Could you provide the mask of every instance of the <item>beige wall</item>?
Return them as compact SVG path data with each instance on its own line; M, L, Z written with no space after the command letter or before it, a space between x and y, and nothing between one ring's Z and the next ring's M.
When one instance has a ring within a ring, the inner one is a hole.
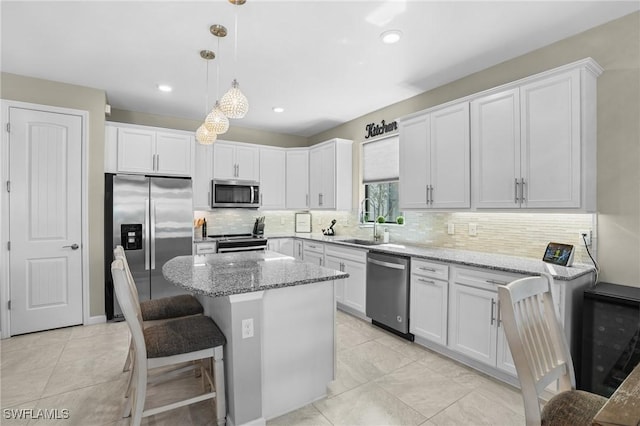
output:
M89 244L90 316L104 315L104 267L103 258L104 246L103 229L104 217L103 210L104 188L104 124L105 92L101 90L26 77L2 72L0 86L0 98L31 103L89 111L88 136L88 188Z
M235 126L232 119L231 125L228 132L218 137L222 140L252 143L264 145L284 147L302 147L307 146L308 142L307 138L299 136L262 131ZM111 115L106 121L153 126L173 129L177 129L189 131L194 131L203 123L199 121L163 116L113 109Z
M593 57L605 70L598 80L598 133L598 252L602 271L601 280L640 287L640 12L632 14L458 80L399 103L387 107L310 138L311 144L337 137L354 140L354 194L360 194L359 173L359 152L366 124L383 120L390 121L401 116L481 91L587 57Z

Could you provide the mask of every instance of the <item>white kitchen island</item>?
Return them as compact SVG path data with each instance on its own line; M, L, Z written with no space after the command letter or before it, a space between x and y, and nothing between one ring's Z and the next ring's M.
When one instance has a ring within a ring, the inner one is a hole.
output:
M163 266L163 274L167 280L197 295L204 307L205 314L213 318L227 339L224 352L227 405L227 425L251 424L256 425L264 424L268 420L297 409L325 396L328 383L335 378L335 303L334 280L347 278L348 274L304 262L273 252L245 252L197 256L182 256L172 259Z

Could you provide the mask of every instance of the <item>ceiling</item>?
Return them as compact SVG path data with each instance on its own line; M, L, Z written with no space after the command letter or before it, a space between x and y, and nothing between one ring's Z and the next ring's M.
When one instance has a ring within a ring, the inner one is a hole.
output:
M207 102L207 62L199 57L199 50L212 49L218 57L209 63L209 106L230 87L231 80L236 77L251 106L244 120L231 120L231 125L308 137L376 110L640 9L640 1L502 1L498 2L476 1L292 1L248 0L244 6L235 6L224 0L194 1L15 1L1 0L1 71L106 90L112 108L199 120L204 119ZM388 29L400 29L404 35L398 44L386 45L380 41L379 34ZM218 40L208 32L211 24L223 24L229 31L228 37ZM162 83L172 85L172 93L161 93L156 86ZM282 114L271 111L275 105L286 109ZM216 83L219 69L219 90Z

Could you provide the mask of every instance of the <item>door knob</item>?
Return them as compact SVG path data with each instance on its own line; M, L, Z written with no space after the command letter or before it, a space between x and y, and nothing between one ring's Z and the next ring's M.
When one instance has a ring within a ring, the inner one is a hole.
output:
M73 250L77 250L79 247L79 245L74 243L74 244L61 247L63 248L71 248Z

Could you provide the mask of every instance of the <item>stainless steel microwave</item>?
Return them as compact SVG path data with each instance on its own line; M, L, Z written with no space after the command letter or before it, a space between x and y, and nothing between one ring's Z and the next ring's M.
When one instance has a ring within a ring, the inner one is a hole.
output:
M253 181L225 180L217 180L215 179L211 181L211 208L258 208L260 203L259 190L259 182Z

